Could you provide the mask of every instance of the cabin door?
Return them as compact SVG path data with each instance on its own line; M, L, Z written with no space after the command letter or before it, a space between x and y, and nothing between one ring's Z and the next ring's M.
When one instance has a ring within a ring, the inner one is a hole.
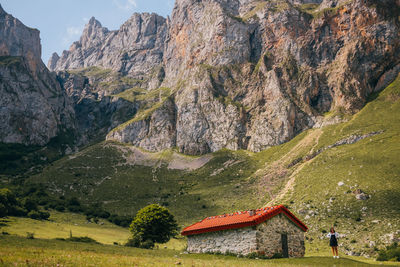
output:
M288 258L289 257L288 248L288 243L287 234L281 234L282 248L282 255L284 258Z

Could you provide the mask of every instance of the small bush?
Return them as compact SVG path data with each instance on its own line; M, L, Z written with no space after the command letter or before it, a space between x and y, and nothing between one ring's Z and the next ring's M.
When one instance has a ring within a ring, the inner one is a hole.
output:
M34 199L30 198L25 198L23 202L23 207L29 212L35 210L39 209L38 208L37 202Z
M50 217L50 213L43 211L31 211L28 213L28 217L32 219L39 220L46 220Z
M42 220L46 220L50 217L50 213L48 212L43 211L39 211L41 221Z
M71 212L76 213L78 213L83 212L83 208L80 206L71 205L66 208Z
M386 247L386 250L380 251L377 260L380 261L400 261L400 248L397 243L395 243L390 246Z
M29 239L34 239L34 233L31 232L27 232L26 234L26 238Z
M152 249L154 246L154 242L151 240L149 239L145 241L140 243L139 247L145 249Z
M57 205L57 207L56 205L54 209L57 211L61 212L65 211L65 207L61 205Z
M136 236L131 237L133 238L128 239L127 244L126 242L125 246L130 247L139 247L140 243L140 238Z
M272 259L276 259L283 258L283 255L280 253L276 253L270 258Z
M31 211L30 211L27 216L32 219L38 220L39 218L40 220L40 213L37 211L33 211L35 210Z
M73 242L92 243L98 243L97 241L91 238L86 236L87 237L70 237L64 240L68 241Z
M0 204L0 218L3 217L7 216L8 211L6 207L1 203Z

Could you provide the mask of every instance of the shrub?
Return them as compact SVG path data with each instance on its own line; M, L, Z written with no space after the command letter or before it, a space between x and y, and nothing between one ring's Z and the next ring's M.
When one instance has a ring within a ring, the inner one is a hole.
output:
M68 206L80 206L81 204L77 198L75 197L72 198L67 201Z
M70 237L64 240L74 242L91 243L98 243L97 241L91 238L86 236L87 237Z
M9 215L18 217L22 216L26 216L28 212L23 208L19 206L11 206L13 207L9 207L8 214Z
M130 230L132 234L132 238L135 242L140 241L139 247L148 248L152 248L155 242L160 243L165 243L169 241L171 237L176 236L178 228L175 220L172 214L165 208L156 204L152 204L142 209L137 213L130 226Z
M125 246L132 247L138 247L140 246L140 242L141 242L139 237L137 236L133 236L132 238L128 239L127 244L126 242Z
M133 219L130 217L125 216L121 216L114 214L113 215L109 215L111 216L107 218L109 222L111 222L119 226L125 227L129 227Z
M386 247L386 250L383 250L379 252L379 255L377 259L379 261L400 261L400 248L397 243L395 243L390 246Z
M31 211L30 211L27 216L32 219L40 219L40 213L37 211L33 211L35 210Z
M4 204L0 203L0 218L3 217L7 216L8 211Z
M29 239L34 239L34 233L31 232L27 232L26 234L26 238Z
M50 213L43 211L31 211L28 213L28 217L32 219L41 220L45 220L49 218L50 217Z
M50 217L50 213L48 212L43 211L39 211L40 217L40 219L45 220L46 220Z
M145 249L150 249L154 247L154 241L153 241L149 239L148 240L144 240L146 241L140 243L139 247Z
M80 206L70 205L66 208L71 212L75 213L79 213L83 211L83 208Z
M54 209L60 212L61 212L65 211L65 207L62 205L58 205L54 207Z
M25 198L23 201L23 207L29 212L35 210L39 209L38 208L37 203L34 199L30 198Z

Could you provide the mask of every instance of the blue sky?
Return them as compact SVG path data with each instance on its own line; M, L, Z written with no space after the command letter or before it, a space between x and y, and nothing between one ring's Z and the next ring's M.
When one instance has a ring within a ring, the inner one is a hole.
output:
M5 11L17 18L27 26L39 29L41 33L42 55L43 60L46 65L49 58L54 51L61 55L62 50L67 50L73 41L79 40L81 34L84 26L92 16L101 22L103 26L111 30L117 29L135 12L153 12L165 17L171 14L175 0L0 0L0 3Z

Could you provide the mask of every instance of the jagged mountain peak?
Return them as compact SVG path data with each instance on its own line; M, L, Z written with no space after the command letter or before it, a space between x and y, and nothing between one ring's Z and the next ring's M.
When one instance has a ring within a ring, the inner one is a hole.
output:
M96 25L97 27L97 24L100 28L102 26L100 22L93 16L92 16L88 22L87 24L90 25Z

